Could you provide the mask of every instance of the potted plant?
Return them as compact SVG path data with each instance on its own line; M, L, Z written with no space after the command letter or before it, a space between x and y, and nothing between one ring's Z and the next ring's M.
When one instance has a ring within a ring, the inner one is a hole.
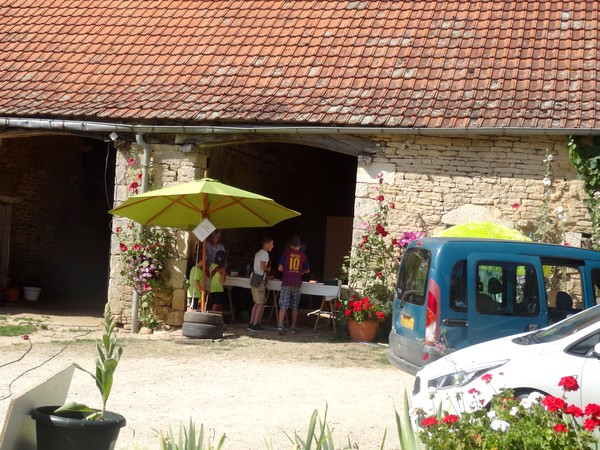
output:
M347 301L342 312L344 319L346 320L350 337L354 341L360 341L369 342L374 340L380 323L385 321L386 317L382 305L375 300L365 297L360 298L356 295L353 295L351 300Z
M36 408L31 412L31 416L36 422L37 450L51 450L55 449L68 450L109 450L114 448L120 430L126 423L125 418L117 413L106 411L106 405L112 389L114 373L122 354L122 347L118 346L115 331L115 325L108 304L104 312L104 328L101 342L96 342L97 355L95 373L90 372L75 363L75 367L89 374L94 380L101 394L102 406L100 410L91 408L85 405L73 402L69 402L62 406L45 406Z

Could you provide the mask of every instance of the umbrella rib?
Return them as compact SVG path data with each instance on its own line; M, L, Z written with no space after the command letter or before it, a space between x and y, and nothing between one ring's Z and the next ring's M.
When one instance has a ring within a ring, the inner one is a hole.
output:
M244 198L238 198L229 196L227 197L222 197L221 200L213 205L208 212L211 214L220 210L228 208L235 204L237 204L248 212L256 217L265 224L268 225L269 223L266 219L252 210L243 203ZM281 206L273 202L267 202L261 199L252 199L263 203L267 203L271 206ZM231 201L229 203L221 204L226 201L226 199ZM282 207L282 209L288 209L283 207Z

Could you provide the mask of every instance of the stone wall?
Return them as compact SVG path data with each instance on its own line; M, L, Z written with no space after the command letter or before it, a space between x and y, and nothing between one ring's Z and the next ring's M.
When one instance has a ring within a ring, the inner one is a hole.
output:
M160 144L150 146L151 156L149 171L148 190L157 189L202 178L207 167L208 153L197 149L189 152L181 152L180 146ZM173 230L174 255L167 263L172 290L160 296L156 303L156 314L158 319L169 325L181 326L186 305L185 291L186 287L184 280L189 254L190 232ZM116 322L130 329L132 317L132 289L122 282L120 273L119 242L114 232L111 240L110 271L108 293L108 301ZM130 194L128 187L133 180L131 169L128 163L130 157L138 157L143 153L143 149L135 143L131 147L117 152L115 180L115 206L128 198ZM129 223L129 220L114 216L112 230Z
M472 221L494 221L516 228L527 234L531 232L538 217L544 196L543 180L546 169L544 161L547 148L553 156L554 180L550 211L554 215L556 208L563 207L567 214L565 229L572 236L591 233L591 223L583 201L586 197L575 168L569 160L566 147L566 137L531 137L483 136L463 137L403 136L398 138L388 137L384 153L375 157L370 165L359 165L356 190L355 232L359 225L359 217L367 215L372 209L372 190L379 172L384 174L384 193L387 200L395 203L396 208L390 212L390 230L393 236L403 231L421 229L424 222L429 235L454 224Z

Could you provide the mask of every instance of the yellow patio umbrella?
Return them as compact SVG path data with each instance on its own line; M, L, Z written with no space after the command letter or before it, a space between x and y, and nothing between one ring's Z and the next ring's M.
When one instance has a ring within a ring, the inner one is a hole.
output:
M209 177L198 180L151 191L130 197L108 213L128 218L143 225L148 225L192 230L206 218L218 229L265 227L270 227L284 220L299 216L300 213L282 206L270 198L225 184ZM205 293L203 289L202 296L202 310L204 310ZM206 241L203 240L203 256L206 255Z

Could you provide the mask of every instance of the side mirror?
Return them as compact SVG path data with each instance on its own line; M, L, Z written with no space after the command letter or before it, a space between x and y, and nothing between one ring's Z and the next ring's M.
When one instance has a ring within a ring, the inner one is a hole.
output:
M597 343L593 348L592 352L596 358L600 359L600 343Z

